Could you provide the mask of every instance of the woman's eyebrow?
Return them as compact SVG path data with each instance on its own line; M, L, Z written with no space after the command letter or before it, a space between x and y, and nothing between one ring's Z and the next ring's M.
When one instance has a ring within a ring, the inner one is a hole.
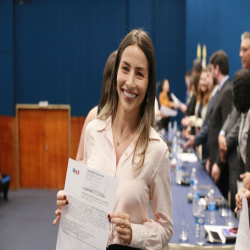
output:
M142 67L136 67L137 70L141 70L145 71L146 70ZM123 60L122 63L123 63L130 67L131 65L127 62Z

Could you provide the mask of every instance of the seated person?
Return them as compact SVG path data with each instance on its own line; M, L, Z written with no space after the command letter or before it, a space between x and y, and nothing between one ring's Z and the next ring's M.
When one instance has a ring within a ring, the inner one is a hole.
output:
M1 171L1 167L0 170L0 199L1 197L1 192L3 192L3 198L6 202L8 200L8 196L7 198L8 193L10 180L10 176L8 175L2 174Z
M161 84L162 90L162 91L159 96L159 101L160 107L163 105L169 108L171 108L178 109L179 105L174 102L172 97L171 94L170 90L169 81L168 79L163 79ZM167 132L168 128L168 124L170 120L170 117L163 117L161 120L161 128L164 128Z

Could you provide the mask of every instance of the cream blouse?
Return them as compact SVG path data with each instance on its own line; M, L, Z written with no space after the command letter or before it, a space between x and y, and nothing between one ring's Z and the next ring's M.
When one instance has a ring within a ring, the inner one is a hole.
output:
M116 157L111 124L112 120L110 116L106 121L96 120L90 122L87 126L85 134L84 151L84 164L119 178L119 182L115 204L114 211L125 213L129 214L132 230L132 240L130 246L137 248L151 250L161 250L170 242L173 232L173 223L172 206L170 173L169 164L169 152L167 146L152 127L150 131L150 139L146 153L143 167L136 171L133 171L132 162L133 153L135 146L136 138L131 143L121 157L116 167ZM111 224L109 237L107 245L116 244L125 245L118 237L114 229L115 225ZM150 201L152 201L152 205L154 220L149 219Z

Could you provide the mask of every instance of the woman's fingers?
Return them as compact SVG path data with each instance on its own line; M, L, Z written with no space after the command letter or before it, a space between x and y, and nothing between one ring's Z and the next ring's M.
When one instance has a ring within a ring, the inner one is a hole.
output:
M123 229L125 228L130 229L131 227L130 222L126 220L124 220L120 218L111 218L111 223L113 223L117 225L118 226Z
M58 216L60 216L62 214L61 209L61 207L55 211L55 215Z
M68 200L57 200L56 203L58 207L63 206L69 204Z
M121 218L121 219L130 221L130 219L129 215L125 213L115 212L114 213L110 213L109 215L111 219L114 218Z
M58 217L53 221L53 225L56 225L60 220L60 216L56 216Z
M64 194L64 190L60 190L57 194L57 200L66 200L66 197L67 199L65 192Z

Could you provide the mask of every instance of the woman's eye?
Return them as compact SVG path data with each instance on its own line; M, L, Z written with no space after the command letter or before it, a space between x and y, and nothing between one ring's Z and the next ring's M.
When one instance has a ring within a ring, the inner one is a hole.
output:
M137 76L144 77L144 74L140 72L136 73L139 75Z
M125 71L128 71L128 67L124 66L121 68Z

